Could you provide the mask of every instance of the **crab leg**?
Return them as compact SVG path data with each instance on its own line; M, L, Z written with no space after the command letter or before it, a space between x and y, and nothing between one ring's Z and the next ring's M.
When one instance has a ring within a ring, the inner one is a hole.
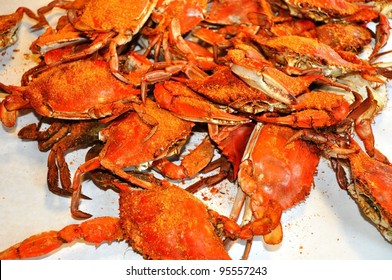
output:
M375 115L378 111L378 103L374 98L371 89L367 86L367 91L368 97L356 108L352 111L348 117L354 119L355 126L355 130L357 134L362 141L364 145L365 149L369 156L374 158L382 162L389 163L389 161L386 156L382 154L379 150L375 148L375 141L372 129L371 124Z
M328 92L320 92L312 91L302 95L298 99L298 104L289 106L293 111L290 115L278 116L274 113L267 113L254 118L259 121L287 125L294 127L307 128L314 128L334 125L335 124L345 119L349 113L349 104L342 95Z
M136 185L140 187L140 188L149 189L153 188L153 184L151 183L136 177L126 172L114 164L107 160L101 160L98 156L87 161L78 168L75 173L72 185L73 190L71 200L71 213L75 218L84 219L90 218L92 215L84 212L78 209L81 196L81 183L82 175L86 173L103 167L112 171L116 175L122 178L128 182Z
M186 188L185 188L188 192L195 193L201 189L205 187L211 187L221 182L225 179L229 179L229 181L232 181L231 178L227 178L232 176L231 172L232 170L230 162L223 156L211 162L203 169L198 173L207 173L219 168L219 173L208 177L202 178L198 181L196 183L192 184Z
M71 224L58 231L49 231L34 235L0 253L0 260L13 259L24 259L37 257L47 255L63 245L77 240L81 240L98 245L104 242L118 241L123 240L123 233L120 224L120 219L115 217L98 217L79 224Z
M242 217L240 226L244 226L252 220L252 215L253 215L252 211L250 207L250 197L245 194L241 188L237 188L237 193L230 213L229 218L235 221L238 220L242 209L244 209ZM253 238L249 238L251 239L246 240L246 247L245 247L242 259L247 259L250 252L251 247ZM225 241L225 247L227 251L238 241L230 239Z
M69 168L67 163L65 160L65 152L71 149L78 149L87 147L98 140L98 130L103 127L97 122L78 122L80 123L71 124L69 135L65 136L63 140L55 144L51 150L48 157L48 185L50 190L55 193L59 192L69 196L72 192ZM58 188L58 178L60 178L62 188ZM82 198L88 198L84 194Z
M106 45L112 40L115 35L115 32L110 32L98 35L90 45L90 46L83 50L78 52L64 55L59 61L56 61L49 66L55 66L66 62L73 61L84 58L96 52L100 49L104 47ZM112 70L112 65L110 62L110 64Z
M24 14L33 19L39 22L31 28L34 30L39 29L48 24L46 20L43 16L38 16L33 12L29 9L25 7L19 7L14 13L6 15L0 15L0 51L14 44L17 40L17 32Z
M23 92L19 90L14 86L10 86L0 83L0 89L7 93L12 93L1 101L0 108L0 119L4 126L11 127L15 126L17 117L17 111L14 110L29 108L28 101L23 98ZM10 102L14 104L9 105ZM16 94L12 94L13 91Z
M231 68L233 72L241 77L247 84L264 92L268 92L269 96L277 100L286 104L291 104L295 103L295 98L293 93L288 90L288 88L278 81L277 77L284 75L281 71L271 67L265 67L261 70L257 72L253 70L237 64L233 64Z

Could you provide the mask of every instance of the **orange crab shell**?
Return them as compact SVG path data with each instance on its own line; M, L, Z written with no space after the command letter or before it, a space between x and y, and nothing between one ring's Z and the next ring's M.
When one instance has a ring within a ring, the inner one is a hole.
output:
M136 89L131 85L125 84L115 78L110 71L108 63L100 60L79 60L50 68L42 73L25 87L10 87L15 93L6 97L4 101L5 107L10 111L18 110L21 105L25 106L28 104L39 114L43 116L67 119L88 119L105 117L106 116L119 114L125 110L131 109L133 102L140 103L139 96L140 91Z
M122 193L120 197L121 212L120 217L123 229L134 250L151 259L230 259L220 239L215 233L214 226L209 222L211 218L205 205L191 194L179 188L175 188L168 184L158 191L154 190L135 190L128 193ZM143 211L139 207L135 207L135 205L143 206Z
M289 142L289 140L297 131L289 127L267 124L262 128L251 154L252 168L252 177L255 182L254 189L248 189L244 183L246 193L250 194L259 192L263 193L271 199L278 202L283 210L291 207L303 200L309 193L313 184L314 176L320 157L316 146L300 139Z
M362 50L362 48L370 43L372 39L372 34L370 30L363 26L351 24L335 23L330 23L319 26L314 30L316 30L317 38L322 42L330 46L336 50L349 51L356 53Z
M288 6L290 10L291 14L295 15L300 17L303 16L310 18L316 21L320 21L329 19L331 17L335 17L339 18L351 15L355 13L360 9L356 4L350 3L352 1L338 0L331 0L327 1L323 0L284 0Z
M290 35L286 36L281 36L273 38L267 41L262 47L265 52L268 56L285 65L297 65L299 61L298 57L307 56L304 66L309 67L310 64L315 64L315 67L326 67L333 71L330 75L341 75L341 72L356 71L371 71L375 69L370 65L353 63L342 58L334 49L327 45L320 42L314 38L310 38L294 35ZM334 70L333 68L339 68L339 71Z
M156 6L156 12L152 12L152 18L157 22L161 22L165 17L169 20L174 18L178 18L180 23L181 29L181 34L184 34L190 31L194 27L200 23L204 18L204 14L207 8L207 0L159 0Z
M187 85L195 91L209 99L219 104L232 106L234 108L241 111L245 110L247 108L241 108L240 104L246 104L247 102L262 103L262 102L271 103L275 102L275 100L271 98L263 92L257 89L250 87L244 82L233 74L229 67L220 67L215 70L213 74L204 79L194 80L188 80Z
M132 112L129 115L119 119L106 128L101 131L101 138L106 141L105 146L100 155L104 161L113 164L122 168L133 166L155 160L163 156L167 156L171 153L176 150L176 146L184 143L190 134L194 124L176 117L167 110L159 108L155 102L147 99L145 105L136 106L138 113Z
M206 15L206 21L213 24L226 25L247 24L252 24L248 18L249 13L262 13L263 11L259 3L260 1L251 0L243 1L233 1L222 0L218 1L213 1Z
M109 31L113 30L119 32L129 32L133 34L137 33L154 8L158 0L139 1L129 0L97 0L93 1L88 1L83 11L82 15L75 23L76 29L80 30L89 31L93 30L100 31Z

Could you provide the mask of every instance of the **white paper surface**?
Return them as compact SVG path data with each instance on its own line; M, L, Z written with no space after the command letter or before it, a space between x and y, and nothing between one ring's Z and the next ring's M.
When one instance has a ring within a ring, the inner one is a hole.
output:
M315 186L306 201L284 213L282 219L285 240L279 246L271 247L265 246L257 237L253 244L249 259L392 259L392 245L384 240L376 228L362 217L357 206L347 193L338 187L334 174L326 161L322 160L315 181ZM1 251L33 234L48 230L59 229L71 223L77 222L71 216L69 210L70 200L53 194L48 191L46 181L46 168L47 154L39 151L36 142L22 142L17 136L18 130L27 124L37 122L37 118L31 113L19 116L17 126L12 129L0 128L0 245ZM27 48L37 35L28 31L34 22L25 16L19 31L19 41L0 55L0 82L5 84L20 85L20 79L23 73L35 65L35 58ZM140 255L134 253L124 242L108 244L103 244L97 247L83 243L69 244L44 259L141 259ZM109 215L118 215L118 195L111 191L102 191L86 180L83 184L83 192L93 200L81 202L80 209L96 216ZM382 114L376 117L374 127L376 146L392 160L392 152L390 141L392 137L392 104L388 102ZM0 14L12 13L20 6L26 6L34 10L48 2L43 0L27 1L14 1L0 0ZM210 194L207 190L204 196L213 198L207 201L214 208L227 214L227 195ZM85 151L77 151L67 155L72 173L82 162ZM234 259L240 259L244 248L244 243L240 241L235 244L229 252ZM228 190L229 186L222 185L222 191L232 193Z

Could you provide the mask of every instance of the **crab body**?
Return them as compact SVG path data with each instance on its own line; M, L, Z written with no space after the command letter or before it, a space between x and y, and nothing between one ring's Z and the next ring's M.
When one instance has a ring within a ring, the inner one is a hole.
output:
M47 6L40 9L40 15L44 14L54 8L58 7L66 9L68 13L68 18L76 32L80 32L80 37L88 37L92 39L92 43L88 47L83 50L64 55L59 61L55 61L53 65L86 57L105 47L109 46L110 64L112 73L121 81L128 83L128 81L119 71L117 47L127 44L139 31L148 19L159 0L138 1L128 0L112 1L98 0L92 1L88 0L84 1L65 2L58 0L52 2ZM78 42L77 38L71 35L71 40ZM49 43L54 44L53 39ZM69 32L64 35L69 36Z
M5 116L1 121L7 121L7 112L16 114L17 110L25 108L32 108L41 116L65 119L92 119L101 118L109 116L118 115L128 110L132 109L132 102L140 103L139 96L140 91L115 79L111 74L108 63L100 60L79 60L47 69L41 73L26 86L21 87L11 86L1 86L7 91L12 93L3 100L3 112ZM15 123L11 122L11 126Z
M293 35L291 36L281 36L272 38L262 45L262 47L267 56L273 59L278 63L284 65L296 67L304 69L317 68L321 70L325 76L332 77L337 77L350 72L357 72L372 71L375 69L371 66L366 64L360 64L351 62L344 59L333 49L329 46L320 42L313 38L309 38Z
M114 31L121 33L129 32L134 34L138 32L144 22L142 19L146 16L150 14L150 3L155 1L108 1L96 0L94 1L87 1L87 3L83 9L80 17L76 18L76 20L73 24L77 30L86 31L99 31L103 32Z
M212 75L202 79L188 80L187 85L199 94L216 103L228 106L240 112L257 113L269 110L277 101L270 97L260 90L250 87L233 73L229 67L222 66L216 69Z
M326 23L328 24L321 25L315 28L318 40L330 46L337 51L350 51L356 53L360 53L363 47L371 43L372 38L372 34L370 30L364 27L359 25L339 23Z
M230 257L225 250L221 240L217 236L209 213L205 205L191 194L177 187L168 186L158 191L150 190L132 191L126 196L122 196L120 201L123 210L120 216L122 225L126 229L126 238L131 240L131 244L134 250L149 258L156 259L229 259ZM144 209L150 209L147 211L140 211L139 207L134 207L141 204Z
M263 235L266 243L276 244L280 243L283 237L280 221L282 211L294 206L305 199L309 193L313 184L314 176L320 157L316 146L305 141L290 140L296 131L288 127L258 123L255 128L250 138L249 143L239 170L238 179L239 185L246 195L250 197L250 206L253 214L254 220L249 223L252 233Z
M96 170L101 168L107 170L120 177L127 182L133 183L133 177L128 174L124 169L128 168L142 170L148 168L153 162L166 157L179 154L182 148L185 144L191 133L194 123L180 119L165 109L159 108L157 104L150 99L146 99L146 104L135 107L136 112L130 112L114 121L107 127L100 131L100 138L105 144L98 156L94 157L83 164L78 168L74 175L73 186L73 193L71 205L71 211L75 217L84 218L89 217L89 215L78 210L81 188L81 180L84 173ZM177 168L182 170L185 175L196 173L206 165L207 165L214 155L212 144L208 142L203 142L202 148L195 153L196 157L201 157L201 159L193 161L189 159L185 165L177 167L172 166L166 167L171 164L163 164L163 166L157 166L165 176L165 167L174 172Z
M392 242L392 202L390 192L390 188L392 185L392 180L391 173L392 169L391 165L383 163L371 158L362 152L360 152L349 157L351 171L353 179L352 183L346 188L350 194L358 204L361 210L375 225L388 242Z
M129 115L114 122L108 128L101 130L100 139L106 143L105 147L101 153L101 160L105 162L110 162L114 163L121 168L134 166L152 161L179 151L177 147L181 147L190 135L193 124L192 122L184 121L174 116L165 110L159 109L155 102L147 99L146 106L141 105L136 108L137 112L133 112ZM124 153L124 149L127 149L128 153Z
M309 18L319 22L319 21L330 22L336 21L353 23L364 24L374 21L378 23L375 34L375 44L372 52L368 58L371 60L376 57L381 48L385 46L390 35L390 25L387 16L372 7L363 5L362 6L351 1L341 0L323 1L325 0L285 0L285 2L288 6L291 13L296 16L301 17Z

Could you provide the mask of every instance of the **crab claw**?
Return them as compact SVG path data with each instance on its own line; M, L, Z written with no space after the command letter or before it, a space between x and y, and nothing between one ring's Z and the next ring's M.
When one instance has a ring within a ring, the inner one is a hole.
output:
M179 82L169 81L165 81L164 83L155 85L154 96L159 106L170 111L179 117L186 120L197 122L203 122L224 125L231 125L242 124L250 122L251 120L245 117L232 114L220 109L205 99L198 95L185 85Z
M8 111L5 106L4 104L4 100L3 100L0 105L0 119L2 123L5 127L11 128L11 127L15 126L16 122L17 115L16 111Z
M285 75L280 71L271 67L265 67L259 71L255 71L244 66L243 65L233 64L231 68L234 73L241 77L247 84L264 92L268 92L269 96L283 103L288 104L295 104L296 102L295 96L282 84L275 79L280 75Z
M180 165L173 164L167 157L159 159L153 163L154 168L158 169L162 174L169 178L174 179L181 179L193 177L201 170L209 164L214 155L214 146L210 140L207 136L198 146L187 155L183 157Z
M232 72L239 76L247 84L264 92L276 100L286 104L292 104L296 103L295 97L282 82L275 78L284 74L272 66L272 64L268 61L256 50L248 46L240 45L236 45L237 49L229 51L228 56L232 62L231 68Z

